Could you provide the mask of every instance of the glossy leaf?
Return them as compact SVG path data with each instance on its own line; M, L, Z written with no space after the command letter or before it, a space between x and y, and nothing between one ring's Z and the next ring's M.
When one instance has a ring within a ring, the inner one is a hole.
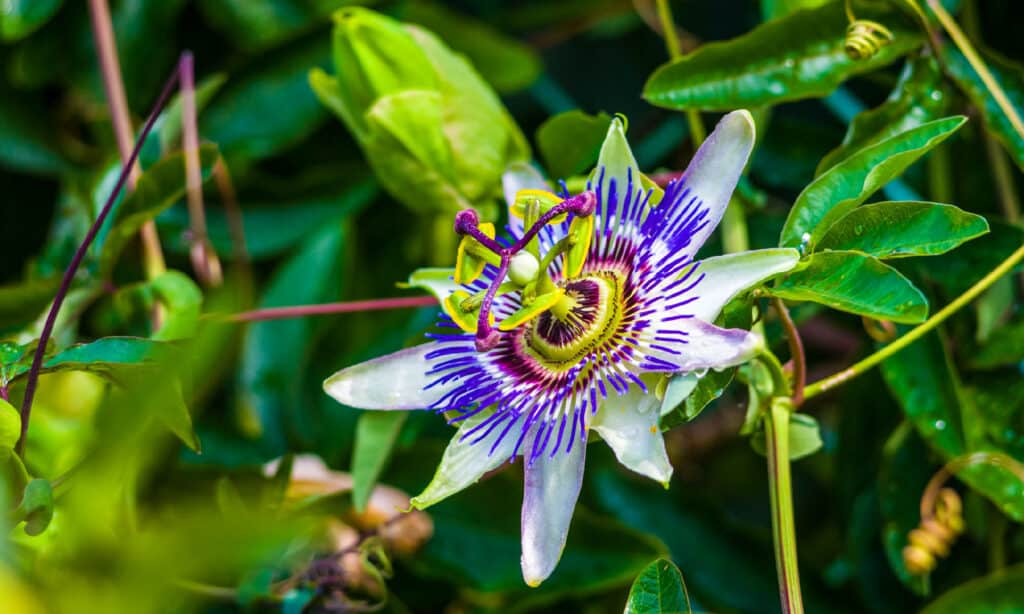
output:
M952 205L924 202L882 202L863 206L855 209L832 225L817 246L817 250L846 250L859 251L881 259L934 255L950 251L964 242L988 233L988 222L981 216L966 212Z
M353 504L358 512L365 508L375 484L391 454L399 433L408 416L408 412L388 411L366 411L360 415L356 428L356 436L351 465L353 484Z
M852 121L841 145L822 158L815 175L821 174L858 151L922 124L942 118L949 105L950 93L944 85L943 76L935 59L927 55L918 55L908 61L895 88L885 102L874 109L860 113Z
M526 88L539 77L542 67L540 57L531 47L505 35L487 24L448 9L441 3L420 1L408 2L402 16L405 20L422 26L434 32L456 51L465 54L474 67L498 92L507 93Z
M951 117L924 124L902 132L861 150L819 176L803 190L792 207L780 237L780 246L800 246L805 233L810 234L810 245L814 246L833 224L862 203L881 187L902 173L908 166L947 138L967 120L963 117Z
M0 40L7 42L19 40L27 36L40 27L54 15L61 6L63 0L8 0L0 9Z
M956 84L962 90L981 113L986 126L999 139L1019 168L1024 169L1024 135L1019 134L980 77L961 52L951 44L942 45L941 58L945 67ZM1000 85L1019 116L1023 114L1024 104L1024 67L999 55L979 50L983 60L995 79Z
M182 152L168 157L146 170L139 178L134 191L127 195L113 213L107 226L110 230L104 239L94 244L94 248L101 250L101 269L107 273L112 269L125 244L136 234L143 224L171 206L185 195L185 160ZM211 145L202 145L199 152L201 175L204 180L208 179L219 156L217 148Z
M904 413L924 440L948 461L969 452L999 449L982 430L983 422L977 408L961 388L958 375L952 369L945 349L937 336L933 333L904 349L899 356L882 364L882 372L891 391L903 409ZM1004 513L1017 520L1024 519L1024 486L1014 474L1003 468L986 464L976 464L961 471L956 475L973 488L993 501Z
M930 587L930 577L913 575L907 570L902 557L903 548L908 544L908 533L920 524L920 497L936 468L927 460L928 448L909 422L905 422L896 429L885 443L878 475L878 496L882 524L881 531L885 554L891 568L902 584L918 595L928 594Z
M310 437L313 425L309 424L303 409L304 377L313 338L313 323L306 319L291 319L253 323L244 338L239 378L241 387L240 410L253 435L263 435L274 451L281 452L290 427L297 430L299 436ZM336 297L341 256L345 241L345 234L340 224L331 224L309 236L301 247L276 270L263 294L259 304L261 308L327 302Z
M877 319L911 323L924 321L928 313L928 302L922 293L902 274L875 258L858 252L844 251L830 251L813 254L807 259L804 267L780 279L775 286L765 290L772 295L789 300L817 302L832 308Z
M536 135L537 146L551 177L564 178L579 174L592 168L597 160L612 118L603 112L592 116L577 109L554 116L543 123L538 129Z
M692 53L658 69L644 86L644 98L653 104L675 109L731 110L737 108L759 106L804 98L826 96L847 78L886 65L921 44L920 36L908 28L893 23L894 41L868 60L852 61L844 51L847 20L841 2L832 2L823 6L795 12L762 25L742 36L728 41L705 44Z
M681 572L669 559L658 559L645 568L633 583L626 603L625 614L677 614L692 611Z
M1024 322L1017 322L998 329L977 351L972 353L969 359L972 367L979 369L991 369L1008 366L1016 365L1024 361Z
M968 581L948 591L921 610L921 614L1021 614L1024 610L1024 565L1017 565L996 571L989 575Z
M520 502L521 482L506 475L499 475L431 508L435 527L434 536L411 563L425 577L454 579L462 586L490 594L502 593L507 597L515 596L517 607L525 609L526 603L531 597L540 601L567 594L584 595L613 586L626 585L653 559L665 554L664 545L649 536L577 506L563 555L555 573L537 589L528 589L523 583L520 566Z
M200 131L204 137L217 143L225 157L234 164L245 164L268 157L300 142L329 117L309 88L307 74L312 67L327 65L330 57L329 46L325 40L318 39L311 43L271 56L269 61L262 59L250 66L249 70L230 78L199 116Z
M823 447L820 428L816 419L810 415L798 413L790 413L788 429L788 440L789 459L796 460L813 454ZM750 439L751 447L762 456L766 454L766 434L762 421L757 424L758 429L753 433Z

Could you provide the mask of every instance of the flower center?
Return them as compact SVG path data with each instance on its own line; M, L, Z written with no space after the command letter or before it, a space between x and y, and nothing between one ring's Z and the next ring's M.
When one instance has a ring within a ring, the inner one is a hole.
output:
M576 365L581 358L606 342L615 334L622 317L621 308L622 280L616 272L603 271L564 283L565 296L561 302L532 321L524 333L524 339L529 350L554 368L569 368Z

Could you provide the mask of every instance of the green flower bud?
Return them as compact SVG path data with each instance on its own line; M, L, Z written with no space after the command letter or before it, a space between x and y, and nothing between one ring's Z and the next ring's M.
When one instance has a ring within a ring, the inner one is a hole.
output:
M501 175L510 162L529 159L528 143L492 89L465 58L449 49L434 34L363 8L346 8L335 13L334 58L337 74L333 77L318 69L310 74L311 85L323 103L336 113L355 136L383 186L397 199L416 211L448 214L472 206L486 214L501 193Z

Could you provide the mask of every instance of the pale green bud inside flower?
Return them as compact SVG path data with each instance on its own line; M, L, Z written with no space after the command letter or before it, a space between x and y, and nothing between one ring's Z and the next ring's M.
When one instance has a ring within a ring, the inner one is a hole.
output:
M508 275L510 280L520 286L524 286L536 279L539 269L539 262L533 255L526 251L522 251L515 254L511 259Z

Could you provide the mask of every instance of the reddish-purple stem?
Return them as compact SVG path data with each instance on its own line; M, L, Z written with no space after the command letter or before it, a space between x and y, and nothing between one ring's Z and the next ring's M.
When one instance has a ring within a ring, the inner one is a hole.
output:
M228 320L236 322L248 322L295 318L315 315L319 315L418 307L435 305L439 302L432 296L409 297L345 302L259 309L231 315Z
M549 221L562 214L570 211L584 217L592 214L596 208L597 199L594 192L586 191L563 201L541 216L524 234L509 251L513 254L523 249Z
M489 287L482 301L478 321L475 344L478 351L485 351L494 348L500 340L500 333L490 328L490 310L498 289L508 272L511 256L507 250L503 250L497 275Z
M21 428L20 437L16 446L16 452L21 455L24 449L34 395L36 390L46 348L53 331L58 313L65 299L75 275L89 248L110 212L114 203L121 192L135 164L142 146L153 127L157 117L166 104L178 81L180 72L180 62L167 82L145 124L128 159L123 165L116 184L100 212L87 232L68 265L45 321L27 378L24 398L21 408Z
M10 401L9 392L7 385L0 385L0 399L8 402Z

